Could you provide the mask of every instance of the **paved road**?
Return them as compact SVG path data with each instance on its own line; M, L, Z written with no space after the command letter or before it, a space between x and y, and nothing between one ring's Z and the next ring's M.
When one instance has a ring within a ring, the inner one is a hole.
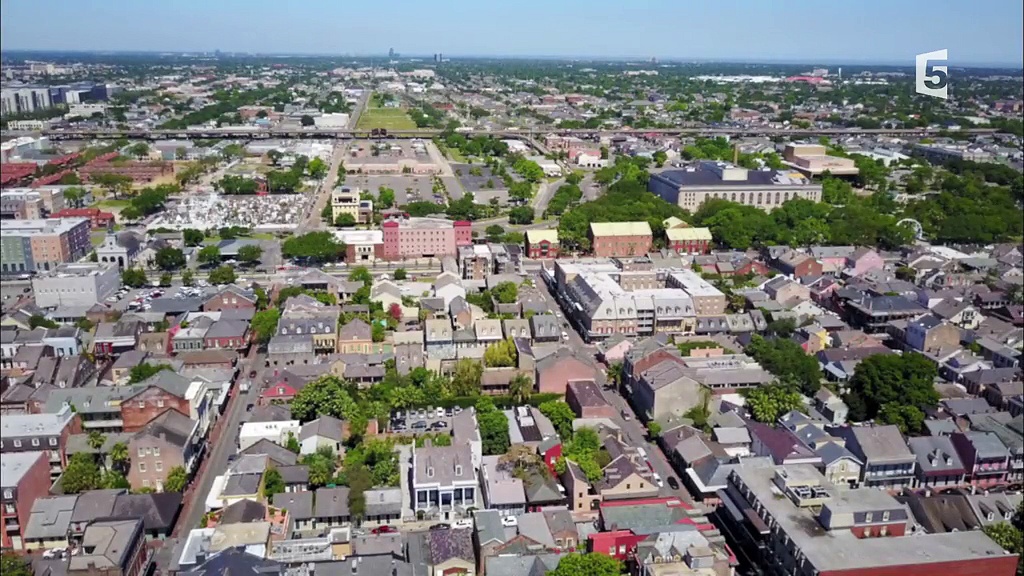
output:
M355 129L361 116L367 105L372 91L368 89L365 89L362 94L359 101L353 109L348 125L349 129Z
M247 404L255 402L259 394L259 386L254 385L248 392L242 393L238 384L248 378L248 372L262 363L259 353L250 355L239 363L238 377L233 384L233 393L225 412L218 421L217 427L208 441L208 446L212 446L201 465L199 472L186 495L186 502L175 531L175 537L166 544L167 548L174 551L169 564L162 564L161 569L176 566L177 560L180 556L190 530L196 528L205 512L205 501L210 492L215 478L226 470L229 457L236 452L239 428Z
M299 235L309 231L317 230L324 227L321 213L326 205L330 202L331 194L338 176L337 172L343 160L346 146L338 141L334 147L328 174L315 191L316 196L304 218L298 225L295 233Z
M544 181L540 183L539 188L532 202L535 212L535 218L540 219L543 215L550 201L557 189L565 183L565 179L561 178L553 182Z

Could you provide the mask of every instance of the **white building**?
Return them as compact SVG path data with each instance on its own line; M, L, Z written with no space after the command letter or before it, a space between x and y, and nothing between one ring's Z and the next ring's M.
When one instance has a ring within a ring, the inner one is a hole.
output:
M345 128L349 125L350 116L345 113L325 113L318 116L314 117L314 125L318 128Z
M81 306L88 307L103 301L117 290L120 285L120 275L116 265L94 263L69 263L59 265L52 273L34 277L32 281L32 286L37 306L44 308L64 306Z
M299 420L286 420L288 421L264 422L246 422L241 425L239 433L239 451L243 451L254 444L264 439L282 446L286 444L290 433L298 438L301 428Z

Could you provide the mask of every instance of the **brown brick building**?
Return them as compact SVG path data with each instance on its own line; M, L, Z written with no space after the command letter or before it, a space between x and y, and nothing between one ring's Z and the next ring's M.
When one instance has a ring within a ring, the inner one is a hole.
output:
M124 432L137 432L166 410L173 409L186 416L190 415L190 405L187 399L176 395L158 386L149 386L133 396L125 399L120 406Z
M23 535L29 521L35 500L47 496L51 485L49 459L44 451L5 453L0 460L0 473L2 480L0 487L0 498L2 506L0 510L0 518L3 524L3 529L0 533L0 545L5 550L10 549L21 551L24 545Z
M653 243L653 233L648 222L603 222L590 224L590 237L592 250L595 256L602 257L623 257L640 256L646 254L651 250Z

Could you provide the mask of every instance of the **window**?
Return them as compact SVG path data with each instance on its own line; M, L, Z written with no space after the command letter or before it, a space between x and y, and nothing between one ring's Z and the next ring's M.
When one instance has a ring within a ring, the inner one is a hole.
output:
M145 407L145 402L143 401L139 401L138 404L138 408L140 409L144 409Z
M865 522L869 523L873 521L873 515L870 511L865 514Z
M143 486L148 488L149 486L150 488L150 482L148 479L144 479L143 482Z
M155 469L157 472L161 472L163 470L162 463L161 461L157 461L155 464Z
M143 472L142 473L146 472L146 466L144 462L140 462L139 465L139 472Z
M17 447L21 447L21 440L19 439L15 439L14 442L14 447L19 448Z
M145 455L144 448L140 447L138 449L138 455L139 457L143 457Z
M163 408L164 406L164 400L161 399L157 401L157 407L159 408Z
M31 440L32 446L39 446L39 440L38 438L34 438Z
M4 491L4 497L5 499L9 499L13 498L13 491L10 489L8 489Z
M53 437L49 438L49 445L52 446L57 446L58 444L58 442L56 438L51 438Z
M888 511L884 511L882 515L882 520L885 521L889 521L890 517L890 512Z
M158 447L154 447L153 450L153 456L158 457L160 456L160 450Z

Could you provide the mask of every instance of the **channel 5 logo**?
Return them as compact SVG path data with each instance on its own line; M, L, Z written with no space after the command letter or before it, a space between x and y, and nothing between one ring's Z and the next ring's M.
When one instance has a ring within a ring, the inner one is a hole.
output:
M948 49L944 49L916 55L915 91L919 94L948 100L948 88L949 82L948 67L945 63L948 59Z

